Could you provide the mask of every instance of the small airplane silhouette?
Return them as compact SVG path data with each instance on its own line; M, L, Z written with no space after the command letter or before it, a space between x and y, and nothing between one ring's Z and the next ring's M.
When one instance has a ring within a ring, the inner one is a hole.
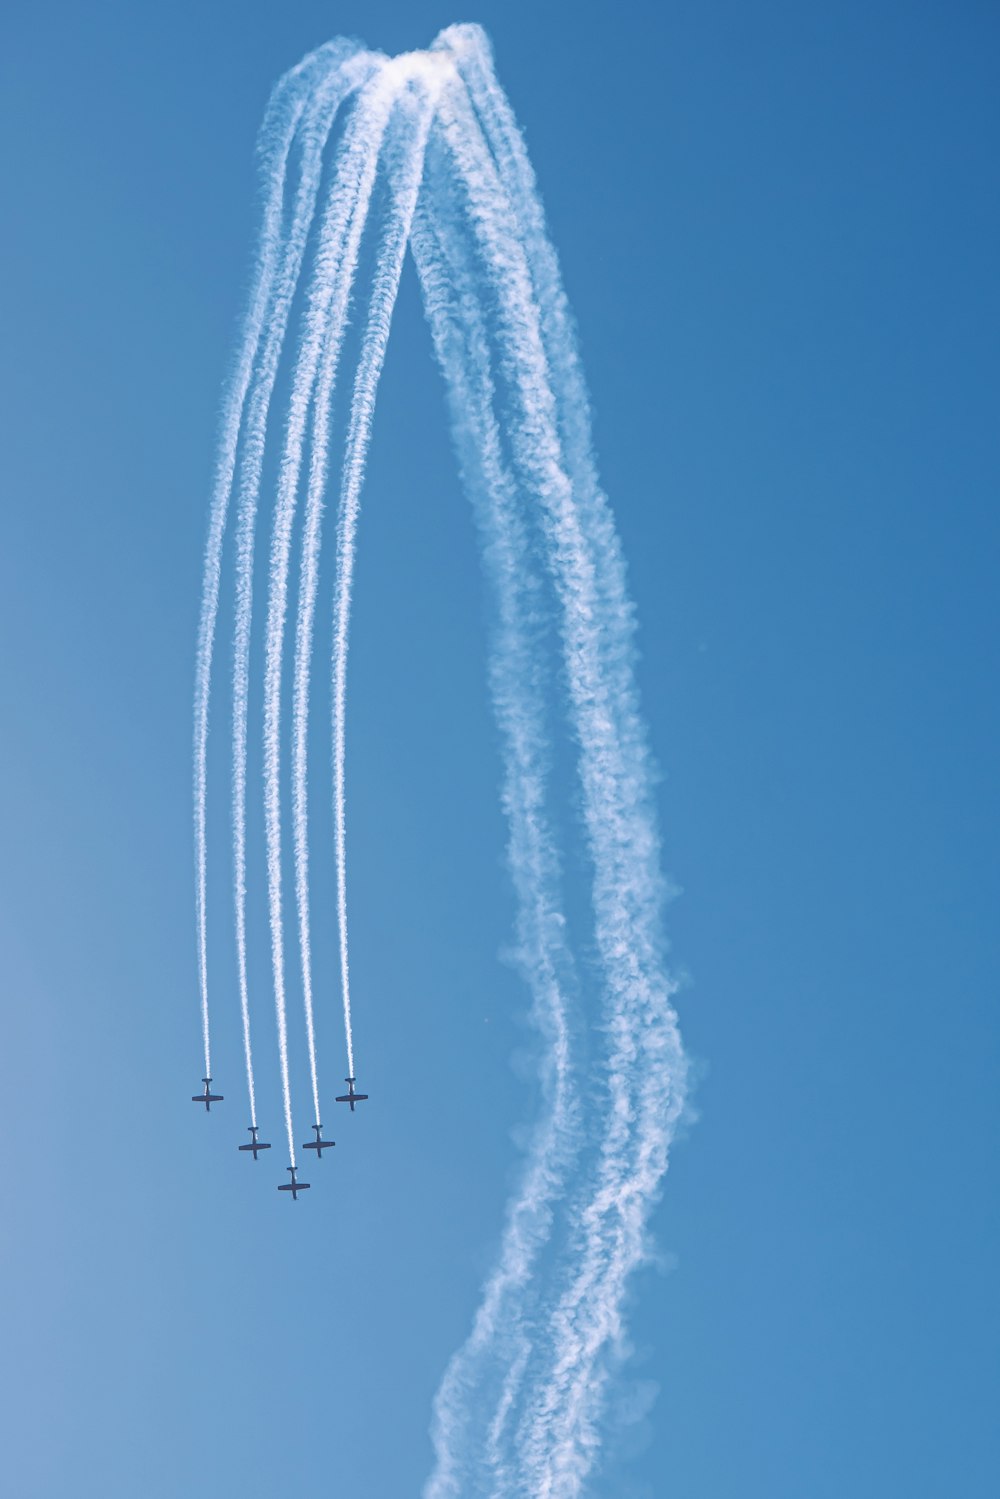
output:
M205 1104L206 1111L210 1111L211 1104L223 1101L223 1096L210 1093L209 1086L212 1080L211 1077L203 1078L204 1088L204 1092L197 1095L192 1095L192 1101Z
M314 1149L317 1153L317 1158L321 1159L323 1149L334 1147L335 1141L326 1141L322 1139L321 1134L322 1126L318 1123L312 1126L316 1134L316 1141L309 1142L302 1147L304 1149Z
M259 1142L257 1137L259 1131L259 1127L253 1125L248 1127L251 1134L252 1138L250 1143L240 1145L238 1149L243 1152L249 1151L253 1153L253 1157L256 1162L259 1151L271 1148L270 1144L265 1142Z
M297 1196L300 1191L309 1189L310 1184L297 1181L297 1168L290 1165L287 1169L291 1176L291 1182L286 1184L280 1184L277 1190L282 1191L291 1192L293 1200L297 1202Z
M355 1085L356 1079L353 1077L349 1077L344 1080L348 1083L349 1091L347 1095L338 1096L335 1101L348 1103L352 1113L355 1111L355 1103L367 1100L369 1095L355 1092Z

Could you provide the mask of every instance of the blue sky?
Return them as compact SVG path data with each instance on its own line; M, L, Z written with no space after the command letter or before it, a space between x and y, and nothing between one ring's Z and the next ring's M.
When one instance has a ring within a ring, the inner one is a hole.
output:
M639 1278L631 1314L638 1353L620 1390L625 1413L660 1390L646 1418L624 1423L594 1493L692 1496L988 1495L996 1475L996 746L997 20L987 6L705 4L600 8L511 3L479 7L531 150L582 335L603 472L618 516L640 619L640 680L657 760L666 869L684 891L667 911L685 1038L701 1072L698 1124L676 1151L655 1228L672 1270ZM350 785L358 1062L373 1096L367 1115L337 1121L335 1158L311 1168L318 1188L293 1209L272 1190L277 1168L235 1155L246 1125L234 993L215 1046L225 1106L207 1119L186 1102L200 1075L189 813L190 701L202 547L221 378L232 352L254 228L253 139L271 82L309 47L341 32L391 51L423 44L456 15L425 5L36 6L8 23L0 75L5 213L2 624L5 1020L0 1099L8 1210L3 1219L5 1484L20 1495L297 1494L366 1483L373 1494L416 1494L429 1466L428 1409L446 1360L468 1327L518 1158L510 1132L532 1112L519 984L498 958L510 931L496 747L483 667L488 612L412 270L406 277L379 406L364 516L351 661ZM334 989L320 1031L327 1095L344 1070ZM275 1069L262 1064L260 1113L280 1139Z

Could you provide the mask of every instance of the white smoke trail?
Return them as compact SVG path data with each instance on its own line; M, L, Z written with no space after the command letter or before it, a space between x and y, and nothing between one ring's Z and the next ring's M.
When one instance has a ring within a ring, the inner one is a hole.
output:
M246 738L254 532L271 395L317 197L323 146L341 96L360 91L336 155L294 366L272 533L265 657L264 764L269 910L284 1111L291 1161L295 1161L288 1059L281 876L280 711L290 552L307 434L311 431L295 647L292 741L293 843L306 1027L316 1120L320 1120L310 948L307 750L311 658L333 394L359 251L380 166L387 165L392 202L382 232L350 411L340 498L333 652L333 782L340 962L349 1071L354 1076L347 918L344 770L346 670L357 517L376 393L408 234L412 242L437 352L448 385L456 443L498 600L490 680L504 752L504 786L520 960L532 994L532 1015L548 1051L541 1064L543 1110L470 1335L449 1364L434 1406L435 1465L425 1498L576 1499L594 1465L607 1378L626 1353L622 1307L628 1277L644 1257L647 1226L684 1096L685 1068L663 956L659 851L651 805L649 757L635 692L631 611L621 552L592 458L587 397L569 313L526 152L479 28L464 26L442 32L433 52L386 61L351 47L305 63L278 87L269 117L270 175L254 296L224 419L210 528L196 686L195 757L199 964L207 1073L209 1069L205 873L205 767L210 673L226 516L246 407L238 521L233 783L238 951L248 1079L255 1121L246 980L245 868ZM544 608L551 598L560 628L570 730L576 743L607 1051L601 1078L602 1117L589 1122L593 1158L567 1206L568 1250L543 1278L538 1267L584 1140L570 1003L576 985L561 901L561 867L548 819L550 757ZM302 142L299 188L286 225L282 218L289 151L298 132Z
M323 150L338 108L371 70L372 60L352 47L343 55L333 55L329 76L314 80L302 129L300 175L277 278L274 284L264 343L257 362L244 432L235 546L236 566L233 674L233 755L232 788L234 857L234 898L240 995L253 1122L256 1122L249 1030L246 937L246 776L249 673L253 596L254 540L269 407L292 301L300 273L321 179ZM286 1052L279 1021L279 1044L283 1061L283 1082ZM286 1091L286 1125L290 1126L290 1099Z
M300 117L308 102L311 77L318 55L352 51L351 44L337 42L306 58L278 82L269 101L258 144L266 190L252 289L238 356L224 395L216 469L213 483L196 656L194 724L194 816L196 883L196 934L205 1073L211 1076L207 948L207 753L211 675L221 578L222 551L236 461L243 410L271 298L273 280L281 245L281 222L287 160Z
M561 615L573 722L580 745L580 771L586 831L594 875L595 934L606 986L606 1024L612 1041L606 1080L610 1109L593 1195L578 1224L582 1252L579 1270L554 1313L551 1368L539 1380L520 1432L524 1492L536 1496L576 1495L592 1465L609 1361L622 1350L621 1303L626 1278L643 1256L645 1226L665 1165L669 1140L683 1100L684 1062L669 997L673 986L663 970L659 917L662 894L657 840L650 810L648 754L636 706L632 670L631 617L609 515L577 504L562 450L559 414L541 328L541 317L511 197L517 197L518 182L500 179L464 97L455 89L442 102L438 118L455 166L468 194L468 210L496 301L496 328L515 404L509 434L520 483L539 503Z
M405 77L393 65L382 63L359 93L341 148L321 232L309 292L304 331L295 369L279 477L271 549L269 606L266 632L264 722L265 817L272 960L286 1129L294 1163L287 1042L281 873L280 750L281 671L292 528L310 406L315 403L313 456L308 497L313 509L322 504L323 481L312 483L326 447L329 412L361 241L369 209L385 133ZM304 989L312 1089L317 1122L320 1118L311 986ZM307 512L303 547L318 539L318 522Z
M622 809L625 826L630 819L636 847L647 852L638 862L639 889L616 905L610 895L623 892L619 884L594 882L600 932L603 918L606 953L608 932L640 913L637 929L647 939L636 968L652 1000L652 1025L642 1038L646 1052L661 1051L658 1067L623 1046L611 1065L639 1062L632 1104L636 1118L630 1157L620 1154L618 1130L608 1135L596 1191L581 1223L587 1252L553 1319L558 1334L555 1372L537 1405L532 1438L536 1451L545 1445L554 1452L545 1481L556 1492L577 1481L587 1465L566 1460L573 1429L592 1433L601 1398L600 1382L593 1375L594 1354L605 1341L620 1350L624 1338L619 1314L628 1273L643 1257L646 1219L666 1167L669 1141L685 1097L686 1065L669 999L673 986L663 973L659 926L660 888L658 856L645 764L646 753L632 674L632 613L626 590L624 564L609 508L598 481L591 448L588 398L555 252L547 235L530 161L508 102L494 75L488 43L479 28L463 27L459 64L510 197L533 280L544 350L549 364L566 467L584 528L590 535L598 563L595 580L605 612L606 650L626 767L631 759L634 793ZM600 1266L595 1249L611 1226L612 1252Z
M531 1274L552 1229L552 1216L574 1154L579 1123L566 992L574 983L559 896L559 868L544 810L549 753L537 633L538 593L513 480L505 463L495 410L486 316L445 177L438 173L418 211L413 246L438 356L448 384L463 479L476 507L487 567L496 589L500 619L492 643L491 686L504 744L505 776L503 799L510 826L509 862L518 900L518 932L521 966L533 993L533 1019L549 1048L540 1073L546 1113L537 1125L522 1179L508 1207L497 1265L487 1281L470 1336L450 1362L435 1401L433 1436L437 1466L425 1490L428 1499L464 1494L475 1475L492 1470L502 1485L505 1467L500 1440L530 1348L527 1304L531 1299ZM468 1429L493 1400L496 1410L483 1437L475 1437ZM489 1373L500 1370L499 1390Z
M441 59L425 55L401 59L406 73L419 88L420 99L405 142L399 140L400 128L390 146L397 159L390 163L392 202L376 266L368 316L350 410L338 520L332 668L333 690L333 800L339 946L348 1076L355 1076L350 987L346 873L345 734L346 679L357 521L378 383L381 372L406 249L423 172L427 135L444 72ZM304 748L308 694L307 683L298 700L302 706L300 766L303 772L302 799L305 803ZM317 440L313 450L326 468L326 447ZM302 654L308 664L308 645Z
M279 266L273 279L266 326L256 361L243 429L236 535L236 592L233 673L232 793L234 898L238 980L252 1124L257 1124L251 1042L247 966L246 893L246 813L247 731L252 613L254 537L265 448L268 414L292 302L301 269L321 179L323 152L339 107L370 70L372 60L352 49L329 57L329 75L315 79L298 126L301 153L299 178L288 225L281 238Z

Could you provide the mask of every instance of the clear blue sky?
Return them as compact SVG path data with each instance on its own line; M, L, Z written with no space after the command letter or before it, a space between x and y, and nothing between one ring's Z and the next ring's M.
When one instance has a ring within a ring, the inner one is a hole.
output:
M532 1090L510 1060L524 1041L518 983L498 959L510 928L479 567L412 272L407 277L381 396L362 532L351 671L350 780L358 1062L373 1096L367 1115L337 1121L335 1159L311 1167L318 1189L294 1208L272 1190L278 1167L235 1155L246 1126L234 994L222 994L215 1071L228 1103L208 1119L186 1102L201 1072L194 951L189 790L193 651L216 411L242 301L255 219L253 140L270 84L309 47L342 32L389 51L423 45L449 20L482 20L526 131L583 337L602 466L620 523L641 623L641 683L658 761L666 868L684 891L668 912L686 1041L700 1065L699 1123L676 1152L656 1228L675 1268L637 1281L632 1317L638 1351L621 1398L660 1387L648 1417L626 1428L594 1490L604 1499L864 1499L994 1494L997 1468L997 804L998 198L1000 18L984 3L572 5L505 0L462 15L427 4L102 3L26 5L7 18L0 70L4 196L0 611L3 1016L0 1129L3 1168L0 1488L25 1498L415 1494L429 1467L428 1408L447 1358L467 1329L518 1156L510 1132L532 1110ZM335 989L320 1023L326 1094L344 1071ZM261 1117L280 1140L275 1068L263 1063Z

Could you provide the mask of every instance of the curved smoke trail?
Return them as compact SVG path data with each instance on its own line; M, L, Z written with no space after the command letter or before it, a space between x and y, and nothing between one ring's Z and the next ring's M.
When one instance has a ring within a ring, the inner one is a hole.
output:
M341 982L349 1076L354 1076L347 933L344 780L343 684L346 680L347 633L356 517L377 388L416 196L419 189L432 93L428 93L412 138L402 150L402 163L388 163L392 202L376 262L375 275L350 412L339 518L334 651L334 824ZM323 500L327 482L331 401L347 308L346 293L328 316L330 325L317 386L304 525L295 654L292 748L293 817L297 897L304 994L310 1008L312 991L310 917L308 886L308 738L311 661L319 569ZM404 103L411 84L434 87L433 68L429 80L405 57L383 66L373 107L379 149L395 109ZM354 243L351 277L356 266L358 243Z
M504 745L505 774L503 800L510 828L508 859L516 890L519 964L532 992L532 1020L549 1046L540 1077L546 1109L536 1128L520 1184L508 1206L497 1265L486 1283L470 1336L451 1360L435 1401L433 1435L437 1468L425 1491L429 1499L465 1492L482 1465L503 1483L505 1464L500 1442L530 1350L530 1279L551 1231L553 1210L576 1152L580 1124L568 1003L576 984L560 899L560 868L545 810L550 755L538 624L540 587L495 411L486 313L448 177L438 166L431 185L432 213L424 203L418 211L413 246L438 358L447 380L463 479L475 506L488 571L496 593L499 619L492 641L491 687ZM486 1385L493 1414L477 1442L470 1442L465 1430Z
M236 591L233 675L233 780L234 882L239 978L246 1037L250 1034L246 981L246 890L245 886L247 726L253 593L254 541L269 408L294 293L298 282L321 180L323 150L335 116L345 99L363 83L372 66L370 59L353 47L328 59L316 54L316 64L334 63L328 75L313 82L312 104L303 127L299 184L284 245L280 274L274 287L266 340L255 371L255 384L246 420L236 533ZM295 1160L287 1056L287 1027L284 1002L283 967L275 959L275 994L286 1128L292 1164Z
M278 1024L282 1087L291 1158L294 1163L286 1016L281 871L280 751L281 671L292 531L310 404L332 390L350 293L388 115L381 69L359 91L339 160L320 239L304 333L295 372L275 505L270 562L270 583L265 652L264 731L265 819L273 977ZM320 1114L311 989L305 991L308 1051L316 1121ZM319 395L315 391L322 357Z
M205 1072L211 1074L207 948L207 754L211 677L221 580L223 544L235 470L243 410L272 294L273 279L281 244L281 221L287 159L296 130L309 98L309 81L315 65L315 53L287 73L274 88L260 133L258 145L266 191L250 300L237 359L225 392L205 554L203 592L196 653L194 724L194 801L197 955ZM329 51L351 51L351 43L329 43Z
M279 476L272 545L265 674L265 813L272 957L286 1123L294 1164L287 1046L281 877L280 752L281 671L292 529L308 419L312 410L313 433L304 530L302 584L296 654L297 671L308 670L315 603L323 494L326 482L330 411L352 287L386 133L400 97L411 83L413 70L401 59L383 63L360 90L341 150L317 252L304 333L293 380L289 420ZM293 705L293 767L296 880L308 1048L316 1121L320 1119L312 996L307 878L308 858L306 829L307 693L300 675ZM397 237L389 233L376 276L376 288L383 279L382 266ZM351 1057L349 993L344 983L345 1020ZM342 950L346 952L346 928L342 927ZM364 471L361 457L357 483ZM419 184L419 161L414 191Z
M316 64L329 66L329 72L315 81L296 122L301 154L299 178L289 224L281 240L279 266L272 285L266 331L256 365L242 433L243 444L236 529L236 610L234 635L232 785L235 925L239 990L252 1124L257 1123L251 1046L247 966L246 895L246 801L249 680L255 526L264 459L268 414L293 298L301 270L320 185L323 152L338 111L366 72L366 60L353 48L327 55L316 54Z
M355 1074L350 994L346 867L345 732L346 676L357 520L377 390L417 198L423 174L424 154L438 80L432 69L430 80L424 80L424 97L404 151L391 170L393 202L378 259L349 418L338 522L333 651L333 797L340 963L345 1032L349 1077Z
M527 1494L575 1495L592 1467L607 1375L623 1351L621 1307L627 1276L644 1258L645 1226L666 1166L667 1149L685 1096L685 1064L670 999L674 985L663 968L660 916L663 894L658 842L651 810L649 759L633 680L632 612L625 589L620 551L603 497L592 493L580 505L564 454L554 371L546 357L539 307L516 212L517 182L500 178L501 163L480 145L479 130L462 93L450 91L438 112L438 123L466 192L469 217L497 305L496 335L509 376L512 405L509 439L521 485L537 500L560 610L571 717L580 749L580 779L593 882L595 933L603 973L606 1025L612 1043L605 1074L609 1113L591 1195L575 1228L581 1256L574 1277L552 1312L550 1365L537 1380L519 1430L519 1456Z
M633 612L627 593L624 562L609 507L598 480L591 446L589 403L555 251L548 238L530 161L512 112L493 71L488 42L477 28L458 28L463 34L459 65L507 189L532 281L567 476L597 563L594 577L604 628L603 654L595 648L590 672L604 670L618 717L614 737L603 749L598 739L582 768L585 789L590 784L586 817L595 849L597 933L605 970L626 1009L615 1012L623 1021L609 1065L616 1126L628 1106L635 1123L627 1147L618 1128L605 1141L592 1194L580 1227L584 1251L575 1277L553 1315L554 1357L536 1392L525 1448L541 1466L539 1493L570 1491L588 1465L573 1455L573 1439L591 1447L609 1365L595 1365L594 1350L604 1345L620 1358L625 1343L619 1313L628 1276L645 1254L645 1225L666 1168L669 1143L685 1101L687 1067L670 998L675 986L663 970L660 916L663 894L645 738L633 675ZM617 756L618 803L608 796L605 782L594 789L602 752ZM631 970L623 973L618 935L628 931ZM621 1074L631 1068L626 1105ZM547 1445L550 1459L539 1458Z
M246 737L254 534L271 397L321 184L323 151L337 111L350 92L354 104L338 142L305 299L277 480L265 638L264 793L271 948L286 1130L294 1164L285 983L281 807L281 691L292 540L307 442L310 437L294 655L291 761L295 879L307 1041L315 1116L320 1120L311 959L307 774L311 661L334 393L352 290L380 169L389 186L348 417L340 490L333 637L333 796L339 954L349 1070L354 1075L347 916L344 762L347 653L358 512L377 390L407 241L412 244L439 363L446 378L457 450L498 605L489 672L503 750L509 864L517 898L517 948L545 1053L540 1068L542 1110L470 1335L449 1363L434 1405L435 1464L426 1499L521 1496L525 1499L577 1499L595 1463L608 1380L628 1352L622 1310L628 1277L645 1256L647 1227L685 1095L686 1075L661 934L662 883L646 741L634 683L633 618L621 551L592 456L588 402L571 319L524 144L479 27L443 31L431 52L389 60L353 47L317 53L278 86L268 119L270 178L251 310L224 418L210 529L196 691L196 847L200 984L208 1072L208 1000L205 924L205 802L208 687L226 518L242 427L237 546L237 644L234 676L234 832L240 988L252 1112L254 1108L246 977L245 861ZM580 989L562 901L562 872L550 804L556 679L548 641L550 620L559 632L564 724L576 753L585 861L591 891L586 982L600 992L602 1053L595 1073L583 1074ZM286 164L294 141L300 144L298 191L284 219ZM584 1086L596 1106L585 1120L580 1102Z

